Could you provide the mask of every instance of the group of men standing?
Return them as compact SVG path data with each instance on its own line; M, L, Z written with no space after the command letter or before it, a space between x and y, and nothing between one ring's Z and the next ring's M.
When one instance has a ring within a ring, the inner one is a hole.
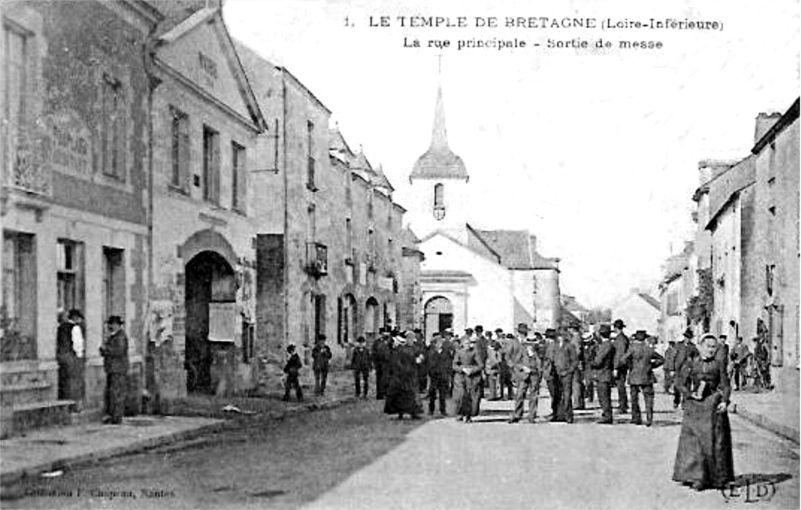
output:
M59 324L56 331L56 357L58 364L58 397L63 400L72 400L77 411L81 410L84 397L85 380L85 364L84 317L79 309L71 309L60 317ZM123 327L124 321L119 315L110 315L106 321L107 333L99 349L102 358L106 375L106 389L104 393L105 414L104 423L120 424L124 415L129 366L128 353L128 339Z

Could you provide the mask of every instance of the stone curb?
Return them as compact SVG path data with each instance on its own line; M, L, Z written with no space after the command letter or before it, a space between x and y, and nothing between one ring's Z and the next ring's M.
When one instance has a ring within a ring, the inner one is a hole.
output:
M170 443L188 440L210 433L222 432L246 425L242 420L231 419L226 421L204 425L191 429L172 433L135 442L125 445L68 458L62 458L6 473L0 474L0 485L4 490L27 478L33 478L47 472L85 466L103 460L124 455L128 455L166 445ZM356 397L351 396L334 399L326 402L305 404L296 408L265 413L253 417L262 420L279 420L285 417L302 413L335 408L340 405L356 401Z
M797 445L799 444L799 431L788 426L777 423L761 414L749 411L740 404L736 405L735 414L752 423L764 429L791 441Z

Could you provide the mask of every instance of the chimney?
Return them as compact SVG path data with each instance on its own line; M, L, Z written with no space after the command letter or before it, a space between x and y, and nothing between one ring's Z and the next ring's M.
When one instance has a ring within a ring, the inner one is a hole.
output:
M723 173L727 171L737 163L737 160L718 160L711 159L707 160L702 160L698 163L699 177L699 181L700 185L704 185Z
M754 143L757 143L770 129L781 117L781 113L777 112L770 112L768 113L762 112L757 115L755 122L755 130Z

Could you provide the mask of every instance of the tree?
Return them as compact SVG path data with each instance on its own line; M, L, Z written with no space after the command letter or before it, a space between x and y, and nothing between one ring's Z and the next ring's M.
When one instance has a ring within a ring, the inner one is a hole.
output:
M704 332L709 332L710 328L711 319L714 309L714 288L711 268L698 270L698 294L691 297L688 301L686 312L687 320L690 325L696 325L701 324Z

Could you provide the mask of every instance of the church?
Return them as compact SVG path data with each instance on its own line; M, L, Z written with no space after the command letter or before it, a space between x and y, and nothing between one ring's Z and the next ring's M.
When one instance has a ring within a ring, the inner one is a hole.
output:
M482 230L469 224L469 176L463 160L451 150L448 143L441 84L437 94L430 148L417 159L410 176L412 202L408 214L410 227L420 240L419 249L426 256L421 266L420 280L426 337L451 327L458 336L465 329L479 324L492 331L499 327L510 333L518 323L525 323L536 331L558 326L560 319L559 258L542 257L537 250L536 237L525 230Z

